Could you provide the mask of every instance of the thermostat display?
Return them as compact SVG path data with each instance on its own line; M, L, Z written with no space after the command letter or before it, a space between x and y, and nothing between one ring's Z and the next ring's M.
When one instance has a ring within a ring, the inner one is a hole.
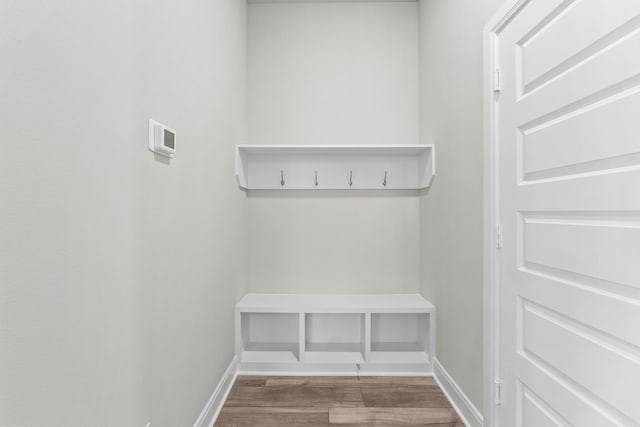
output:
M173 157L175 153L175 138L176 134L173 130L162 124L154 120L150 119L149 122L149 149L154 152L169 157Z
M175 133L172 132L167 129L164 129L164 137L163 146L175 150Z

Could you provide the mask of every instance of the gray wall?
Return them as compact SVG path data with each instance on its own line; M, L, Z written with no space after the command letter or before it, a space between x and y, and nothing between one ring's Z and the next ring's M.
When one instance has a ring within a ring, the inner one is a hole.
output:
M249 4L248 137L251 144L414 144L418 142L419 65L418 52L418 6L416 2L376 2L312 3ZM418 243L418 192L374 192L249 192L250 268L250 290L256 292L339 292L343 293L402 292L417 292L419 287Z
M420 200L420 256L422 293L436 304L437 310L437 358L478 409L482 411L482 365L483 203L483 66L482 31L485 24L504 0L469 1L465 0L420 0L421 34L421 98L420 119L422 143L436 143L437 174L431 188L422 194Z
M479 409L482 404L482 27L501 1L420 0L420 35L416 3L272 4L250 5L249 136L244 138L246 5L240 0L136 1L26 0L0 4L0 49L4 59L0 68L0 201L0 425L87 426L171 426L192 424L233 356L233 305L249 283L252 291L327 292L414 292L419 290L438 306L438 358ZM421 142L437 144L438 173L430 190L424 192L368 193L254 193L247 199L233 178L233 145L245 142L260 144L410 144L418 142L418 127ZM145 148L148 117L164 121L178 131L178 155L169 165Z
M0 2L0 122L0 285L0 426L97 426L142 427L150 420L153 427L192 425L233 356L233 306L244 285L246 246L246 199L234 180L233 145L243 140L244 110L246 6L243 1L91 0L31 0ZM147 121L152 116L177 130L177 157L168 165L146 149Z

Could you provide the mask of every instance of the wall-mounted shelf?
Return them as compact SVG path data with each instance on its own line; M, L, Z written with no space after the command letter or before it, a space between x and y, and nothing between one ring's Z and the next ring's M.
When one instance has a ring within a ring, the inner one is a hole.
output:
M367 189L421 189L430 186L432 178L435 173L435 154L433 145L361 145L339 146L238 145L236 155L236 173L240 187L252 190Z
M248 294L236 305L237 321L237 350L240 361L240 369L245 372L342 372L356 374L358 364L363 374L387 372L406 373L430 373L432 369L432 358L435 348L435 307L418 294L346 295L252 294Z

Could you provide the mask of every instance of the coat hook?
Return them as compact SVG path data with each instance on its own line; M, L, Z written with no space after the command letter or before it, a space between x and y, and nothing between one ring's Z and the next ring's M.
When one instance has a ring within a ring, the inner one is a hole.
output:
M353 174L351 170L350 172L349 179L348 185L349 183L350 188L353 184L352 175Z
M314 184L316 186L318 186L318 182L317 171L315 171Z
M383 182L383 186L385 186L386 188L387 182L387 171L385 171Z
M281 186L284 186L285 184L284 176L283 174L283 170L280 171L281 176L281 180L280 182Z

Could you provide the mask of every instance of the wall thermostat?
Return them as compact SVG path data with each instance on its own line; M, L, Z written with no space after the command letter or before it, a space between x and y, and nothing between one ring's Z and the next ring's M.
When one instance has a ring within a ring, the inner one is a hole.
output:
M151 119L149 121L149 139L148 146L151 151L169 157L173 157L176 150L176 135L175 131L160 123Z

